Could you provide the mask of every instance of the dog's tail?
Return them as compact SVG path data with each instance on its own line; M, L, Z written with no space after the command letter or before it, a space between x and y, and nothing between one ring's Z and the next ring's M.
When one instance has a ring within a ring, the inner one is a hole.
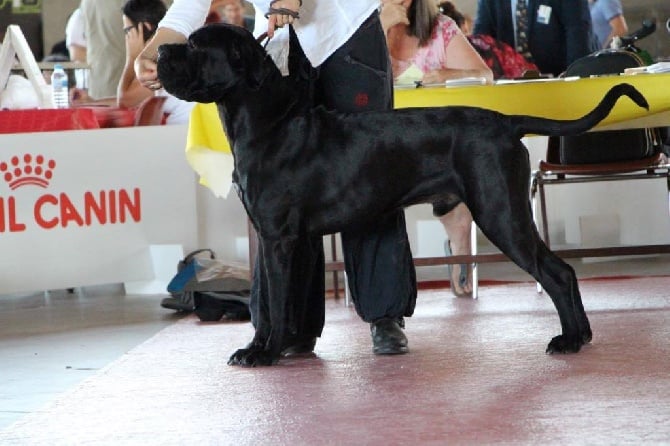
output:
M647 101L641 93L631 85L626 83L622 83L612 87L601 101L593 110L582 117L574 120L555 120L544 118L516 115L510 116L511 122L517 136L520 138L527 134L533 134L551 136L573 135L585 132L595 126L609 114L617 101L622 96L627 96L639 106L649 110L649 105Z

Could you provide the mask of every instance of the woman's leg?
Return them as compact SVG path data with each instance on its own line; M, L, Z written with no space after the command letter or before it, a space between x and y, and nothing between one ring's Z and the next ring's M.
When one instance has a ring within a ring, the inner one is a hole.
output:
M472 251L471 248L471 238L472 216L469 210L465 204L461 202L449 212L439 218L444 227L447 234L451 255L470 255ZM463 265L457 264L450 267L450 281L452 290L456 296L466 296L472 294L472 264ZM463 266L467 268L465 284L461 280L462 270Z

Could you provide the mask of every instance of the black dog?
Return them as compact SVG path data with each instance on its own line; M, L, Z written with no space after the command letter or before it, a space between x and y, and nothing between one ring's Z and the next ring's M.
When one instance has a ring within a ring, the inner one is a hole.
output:
M642 107L648 108L645 98L629 84L616 85L593 111L574 121L561 121L523 116L508 116L492 111L469 107L445 107L344 114L308 106L290 77L283 78L269 57L248 31L236 27L216 25L194 31L186 44L161 46L157 73L167 91L187 101L216 102L236 159L234 178L241 200L260 237L259 255L270 301L263 304L252 343L234 353L228 363L251 366L274 364L279 358L283 337L291 331L291 269L294 247L307 235L335 233L351 225L364 224L391 210L421 203L450 207L462 200L467 205L480 229L499 249L542 284L558 310L562 332L548 343L547 352L576 352L593 337L573 270L542 243L533 222L529 202L530 159L520 139L524 134L561 135L585 132L605 117L620 96L626 95Z

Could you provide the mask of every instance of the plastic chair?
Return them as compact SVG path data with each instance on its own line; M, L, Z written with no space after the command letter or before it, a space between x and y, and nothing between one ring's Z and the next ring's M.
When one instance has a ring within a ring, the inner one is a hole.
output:
M536 195L538 191L542 226L542 236L546 245L551 248L546 208L545 185L563 184L664 178L670 195L670 166L667 158L662 151L663 146L659 129L629 129L625 130L598 132L590 132L583 135L550 139L546 160L540 162L538 169L531 174L531 200L534 220L539 229ZM620 74L630 67L642 67L645 62L633 44L640 36L636 34L629 38L626 48L601 50L576 60L567 69L564 75L584 77ZM667 246L663 245L601 247L582 250L582 257L629 255L639 254L643 248L649 253L667 253ZM608 158L605 162L604 155Z
M531 173L531 198L534 221L539 229L539 224L537 212L537 194L539 191L539 200L542 229L541 235L546 245L550 247L550 239L546 208L545 187L549 185L583 183L602 181L617 181L665 178L670 197L670 165L665 154L660 152L652 156L638 160L588 164L561 164L549 156L547 160L540 161L538 169ZM608 247L588 249L584 250L584 256L611 256L638 254L630 251L629 247ZM666 250L658 249L655 253L664 253Z

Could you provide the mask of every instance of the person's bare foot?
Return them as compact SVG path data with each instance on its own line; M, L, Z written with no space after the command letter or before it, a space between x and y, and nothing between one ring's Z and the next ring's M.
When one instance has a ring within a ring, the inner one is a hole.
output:
M455 297L472 297L473 290L472 281L472 264L452 264L448 265L450 285L451 290ZM458 253L454 248L453 252L449 239L445 243L445 253L447 256L456 255L466 255L470 252Z

